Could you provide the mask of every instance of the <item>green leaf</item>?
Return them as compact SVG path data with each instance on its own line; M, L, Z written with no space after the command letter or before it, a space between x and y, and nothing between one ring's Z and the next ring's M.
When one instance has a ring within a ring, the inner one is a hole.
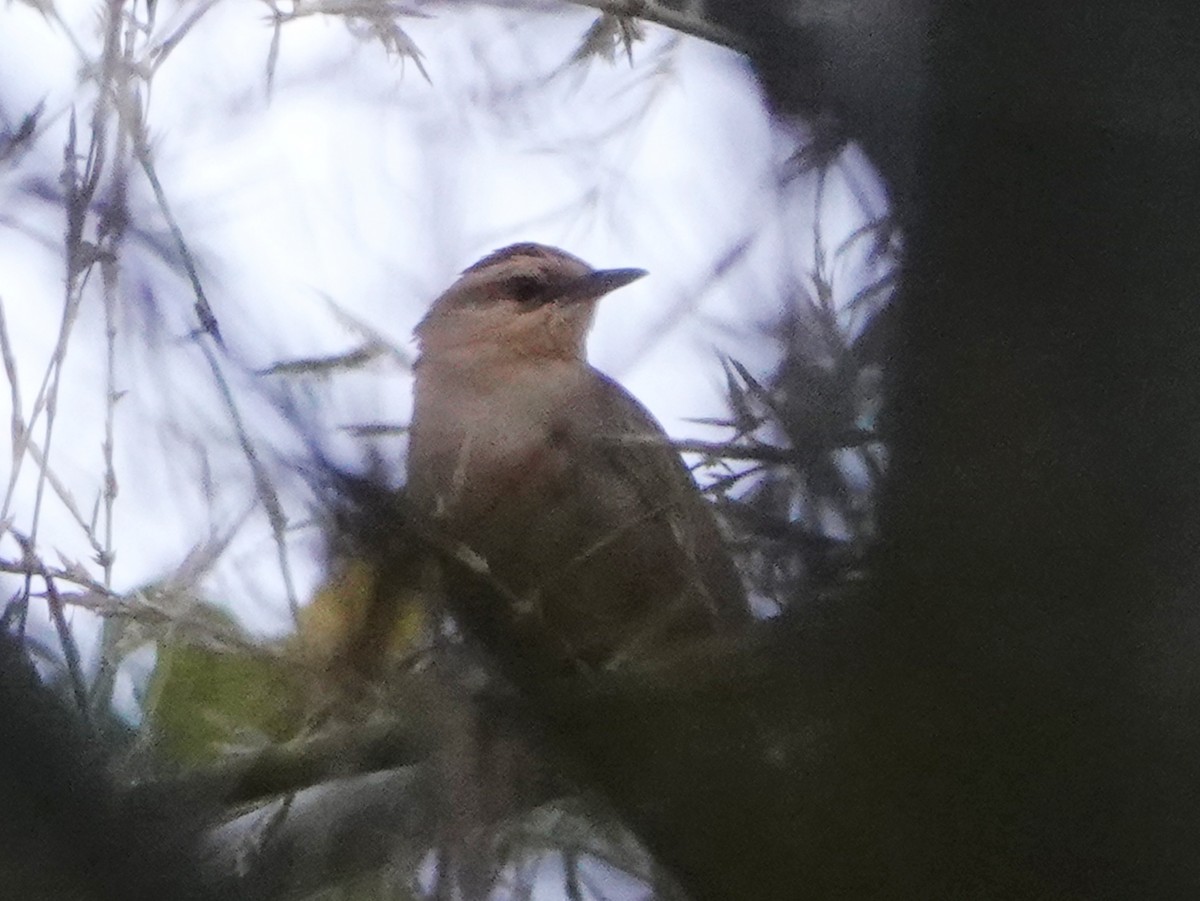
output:
M253 748L293 737L303 725L305 709L302 687L293 670L283 659L264 653L218 650L178 641L159 642L157 664L150 682L149 720L164 752L175 762L188 765L212 762L232 750Z

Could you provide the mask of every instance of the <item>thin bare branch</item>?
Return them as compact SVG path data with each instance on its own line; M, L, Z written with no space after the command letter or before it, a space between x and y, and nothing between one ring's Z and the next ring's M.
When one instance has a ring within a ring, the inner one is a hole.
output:
M11 449L11 468L3 502L0 506L0 523L6 523L28 437L28 428L23 418L16 356L8 333L3 301L0 297L0 357L2 357L9 386L11 409L10 429Z
M220 0L203 0L181 25L177 28L167 37L150 48L146 56L150 63L152 71L156 71L166 60L169 55L182 40Z
M748 46L745 40L735 33L704 18L693 11L668 7L651 0L570 0L578 5L590 7L613 16L638 19L668 27L682 34L693 36L743 53L747 52Z
M193 291L195 312L199 321L197 333L210 335L218 345L223 347L218 321L208 300L189 246L177 221L172 213L163 187L151 160L149 147L140 129L134 140L134 151L151 187L158 205L171 232Z

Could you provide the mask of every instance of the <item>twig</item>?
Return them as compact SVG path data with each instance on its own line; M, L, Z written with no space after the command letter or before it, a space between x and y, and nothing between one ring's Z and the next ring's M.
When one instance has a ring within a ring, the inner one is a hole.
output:
M0 558L0 573L26 575L32 571L34 575L44 578L53 578L61 582L68 582L101 594L107 593L106 588L84 571L73 567L48 567L39 558L27 556L19 561Z
M744 53L749 50L749 45L743 37L713 22L684 10L675 9L661 5L653 0L570 0L578 5L590 7L611 15L622 17L631 17L665 26L677 32L695 37Z
M90 706L78 650L64 612L64 605L52 577L43 576L47 592L48 608L63 651L69 678L77 707L85 721L90 720Z
M12 464L3 502L0 506L0 523L6 523L20 468L20 461L23 456L28 436L28 427L23 420L17 365L10 337L8 334L3 299L0 297L0 357L3 361L9 386L11 409L10 427L12 446Z
M621 444L644 443L670 447L681 453L695 453L711 458L730 460L751 461L783 465L794 465L802 461L801 452L794 449L763 443L757 443L742 445L684 439L664 439L653 435L621 437ZM829 449L849 449L877 442L881 439L873 431L864 429L847 429L830 442Z
M155 72L162 65L170 54L188 32L216 5L219 0L204 0L187 18L179 27L166 38L151 48L147 54L151 69Z
M257 496L266 513L276 547L277 557L290 611L295 622L299 622L299 601L292 576L286 540L287 520L277 493L260 459L233 394L211 347L203 342L197 343L212 373L227 413L234 428L240 449L250 468ZM203 289L194 260L180 226L170 209L164 191L155 171L143 130L139 128L134 135L134 152L151 185L160 209L175 241L195 297L195 309L201 323L201 331L210 335L219 346L224 347L216 320Z
M171 212L164 190L151 161L149 148L145 139L144 130L139 126L134 142L134 152L153 191L155 199L173 237L195 297L194 309L199 321L199 332L210 334L220 347L223 343L216 317L204 291L193 256L177 220Z
M163 789L191 788L208 801L218 800L226 807L244 804L263 798L301 790L331 779L413 765L426 759L429 752L429 740L408 720L389 720L336 729L322 735L232 756L219 764L195 770L182 777L134 783L133 792L153 793Z

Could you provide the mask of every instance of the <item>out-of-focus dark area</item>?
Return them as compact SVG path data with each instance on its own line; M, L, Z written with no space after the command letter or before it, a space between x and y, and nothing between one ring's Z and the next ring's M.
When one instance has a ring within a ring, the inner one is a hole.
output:
M1125 10L1075 1L1029 9L879 0L852 5L715 1L705 20L747 50L776 116L805 122L812 138L791 160L796 179L821 171L848 139L858 142L890 184L894 220L871 229L881 249L899 232L903 256L899 299L848 339L828 304L829 282L813 277L805 310L776 324L788 353L768 379L726 360L728 442L684 448L723 473L710 482L750 588L774 607L738 641L688 648L643 670L540 679L501 642L473 642L469 610L429 608L413 588L409 554L435 553L481 578L479 568L413 522L386 472L351 477L329 462L300 466L327 532L329 582L300 616L296 643L267 648L218 614L165 605L153 678L155 748L94 710L83 715L71 682L42 684L16 641L0 642L0 877L30 898L377 897L481 897L499 886L517 896L548 878L529 863L552 848L566 897L598 896L582 858L602 859L659 898L1184 898L1200 889L1196 854L1200 624L1194 604L1200 536L1198 389L1200 267L1193 245L1200 218L1200 19L1189 5L1150 1ZM638 25L614 13L596 21L615 51L627 52ZM73 569L42 570L49 604ZM279 415L299 421L306 398L281 395ZM97 606L98 584L78 596Z
M1195 830L1196 735L1196 451L1197 391L1187 363L1198 351L1197 265L1190 246L1200 201L1195 167L1200 87L1190 73L1200 33L1194 11L1181 4L1151 3L1124 9L1072 2L1034 9L931 5L919 57L927 60L918 111L890 100L913 81L878 91L886 65L857 78L835 52L861 26L922 20L921 4L860 4L843 21L811 26L807 46L826 49L794 63L776 49L763 64L782 108L836 110L861 133L874 159L900 182L907 263L889 359L895 368L887 409L892 456L882 527L885 542L867 615L835 628L829 644L853 641L858 659L833 680L840 692L856 681L870 700L841 706L865 717L845 740L825 784L827 805L802 792L790 812L824 836L819 854L797 852L794 878L815 896L1182 897L1195 891L1198 875L1187 837ZM810 15L797 4L729 4L734 16L780 25ZM903 48L910 32L879 27L867 43ZM782 72L821 74L799 91ZM761 38L762 48L779 47L782 26Z
M198 799L166 794L146 804L114 783L94 731L44 686L20 645L7 635L0 637L0 710L4 711L0 751L0 804L5 811L0 828L0 878L11 897L38 899L207 899L238 897L235 885L218 895L217 880L201 873L201 830L208 814Z

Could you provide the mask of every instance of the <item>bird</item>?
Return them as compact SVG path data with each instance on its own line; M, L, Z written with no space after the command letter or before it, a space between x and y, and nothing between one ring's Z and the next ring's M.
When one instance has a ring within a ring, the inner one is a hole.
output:
M485 623L485 641L508 642L510 652L537 655L541 669L614 670L655 658L680 643L727 633L744 627L751 619L747 596L713 511L659 422L626 389L588 363L585 343L600 299L648 274L635 268L596 269L564 250L536 243L517 243L490 253L472 265L435 300L414 331L418 349L407 461L407 495L415 513L475 562L474 577L459 567L441 567L441 591L454 600L469 596L466 618ZM480 592L478 573L493 590Z

